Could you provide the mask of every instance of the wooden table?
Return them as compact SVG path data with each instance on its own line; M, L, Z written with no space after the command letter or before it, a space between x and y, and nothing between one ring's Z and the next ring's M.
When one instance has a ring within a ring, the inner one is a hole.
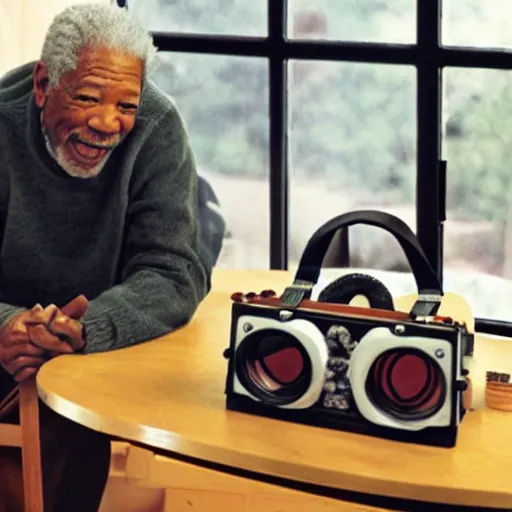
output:
M467 414L460 429L457 446L450 449L398 443L371 437L288 423L225 410L224 387L227 363L222 354L228 345L231 307L230 294L236 291L257 291L273 287L279 294L293 279L293 274L282 271L234 271L216 270L213 279L213 289L187 327L159 339L122 350L85 356L61 356L45 364L38 375L37 384L41 399L58 413L93 429L152 448L163 450L168 457L184 458L184 464L217 466L203 471L240 472L238 479L279 477L274 483L285 486L299 483L312 492L342 490L407 500L420 500L431 503L512 509L512 415L487 408ZM512 358L512 341L477 336L476 352L488 365L505 357Z

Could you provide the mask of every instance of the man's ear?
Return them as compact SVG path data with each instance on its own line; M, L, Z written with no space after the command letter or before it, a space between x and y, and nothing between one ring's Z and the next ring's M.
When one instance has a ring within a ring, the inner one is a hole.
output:
M33 76L33 81L34 97L36 105L42 109L45 103L48 90L49 80L47 67L46 63L42 61L38 61L35 65Z

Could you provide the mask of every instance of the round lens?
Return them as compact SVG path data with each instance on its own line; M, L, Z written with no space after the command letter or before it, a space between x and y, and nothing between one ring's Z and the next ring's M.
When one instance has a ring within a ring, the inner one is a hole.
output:
M281 403L292 402L306 392L309 386L311 377L311 362L305 349L295 337L285 332L267 329L257 332L248 336L238 348L236 362L239 377L247 388L254 394L274 403Z
M388 351L379 356L371 367L366 382L366 388L370 398L381 410L399 418L409 420L422 419L430 416L437 412L443 405L446 395L446 380L440 367L435 360L423 352L415 349L405 349L401 348Z

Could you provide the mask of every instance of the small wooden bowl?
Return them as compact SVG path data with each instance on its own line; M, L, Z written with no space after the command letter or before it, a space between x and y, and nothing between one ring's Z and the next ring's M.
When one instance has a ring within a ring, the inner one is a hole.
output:
M486 387L486 405L490 408L508 412L512 412L512 384L510 383L488 381Z

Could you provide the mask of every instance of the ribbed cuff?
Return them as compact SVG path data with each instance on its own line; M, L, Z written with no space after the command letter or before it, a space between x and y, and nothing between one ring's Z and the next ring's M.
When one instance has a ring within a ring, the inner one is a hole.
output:
M83 354L102 352L110 349L114 343L115 339L113 326L109 319L99 319L101 320L83 321L83 325L85 330L85 337L86 343L82 351Z
M14 306L4 303L0 303L0 328L13 316L19 313L27 311L27 309Z

